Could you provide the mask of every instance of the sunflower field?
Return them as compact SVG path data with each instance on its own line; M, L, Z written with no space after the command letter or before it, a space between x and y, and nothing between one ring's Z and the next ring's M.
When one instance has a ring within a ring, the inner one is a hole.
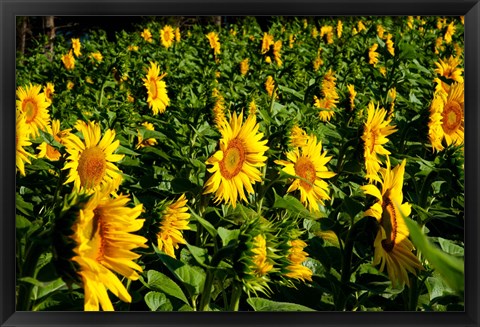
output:
M117 29L113 36L98 28L75 35L59 28L54 37L43 33L34 34L30 46L16 54L16 306L18 311L464 311L464 17L398 17L221 17L217 20L198 17L143 17L132 30Z

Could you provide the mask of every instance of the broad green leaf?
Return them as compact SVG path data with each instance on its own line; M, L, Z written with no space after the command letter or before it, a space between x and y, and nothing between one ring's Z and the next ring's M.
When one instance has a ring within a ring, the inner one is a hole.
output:
M167 294L177 298L181 300L188 305L188 300L180 287L172 280L167 276L160 272L153 270L149 270L147 273L148 282L148 286L151 290L156 291L161 291Z
M209 261L208 250L204 248L197 247L193 245L187 243L186 245L192 255L195 259L201 266L208 267Z
M227 246L231 241L236 240L237 240L240 234L240 230L238 229L230 230L223 227L219 227L218 230L218 234L222 240L223 246Z
M160 259L175 276L182 282L183 282L190 295L197 295L201 293L206 276L205 271L199 267L190 266L163 253L159 252L158 255Z
M255 311L315 311L315 310L299 304L284 302L278 302L261 298L249 298L246 303L250 304Z
M410 233L411 238L413 243L422 254L448 284L453 289L459 292L463 292L464 288L464 262L458 258L448 254L432 244L421 230L417 223L408 218L404 218Z
M189 207L190 210L189 210L193 218L198 221L200 225L204 227L210 235L214 237L217 235L217 231L213 225L208 221L203 218L193 211L192 208Z
M151 311L172 311L173 307L171 303L167 298L165 294L160 292L150 291L145 296L145 301Z

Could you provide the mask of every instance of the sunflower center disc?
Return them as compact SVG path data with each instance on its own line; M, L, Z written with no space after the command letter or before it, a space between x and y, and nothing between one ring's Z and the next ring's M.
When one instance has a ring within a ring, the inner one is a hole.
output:
M152 98L155 99L157 98L157 93L158 95L156 80L154 79L150 79L149 82L149 88L151 95Z
M24 103L24 111L26 114L26 120L27 124L33 121L37 114L37 106L35 102L29 99L26 99Z
M443 118L443 129L447 134L451 134L455 132L459 127L461 123L462 116L463 116L460 104L456 101L452 101L447 103L442 114Z
M302 158L299 158L295 165L295 173L299 176L306 180L307 181L301 180L300 181L300 186L307 190L307 191L311 189L316 179L316 172L315 167L313 163L310 159L305 157L300 157Z
M78 172L82 186L89 188L97 186L100 183L104 176L106 171L106 160L104 152L100 148L96 147L92 147L84 150L80 157L78 165Z
M393 203L387 198L386 200L384 197L384 203L380 223L383 227L386 233L386 239L382 241L382 246L385 250L385 251L389 252L394 248L397 231L397 219L395 209Z
M230 141L228 145L227 149L224 154L224 157L222 161L220 161L220 166L221 172L224 177L228 179L235 177L239 173L243 166L243 162L245 161L245 151L242 143L239 140L235 139Z

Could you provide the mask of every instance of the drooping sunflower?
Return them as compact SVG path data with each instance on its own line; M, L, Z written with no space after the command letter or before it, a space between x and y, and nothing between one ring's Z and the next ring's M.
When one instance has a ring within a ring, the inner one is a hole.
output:
M267 75L267 79L265 83L265 88L269 96L270 97L275 96L274 93L275 87L275 83L273 77L269 75L268 77Z
M140 148L151 146L153 146L157 144L157 140L153 138L143 139L142 134L137 129L138 133L138 142L136 147L137 149ZM144 122L143 124L142 122L142 126L146 128L146 130L154 131L155 130L153 124L152 124L148 122Z
M151 43L153 42L152 35L149 29L147 28L143 30L140 35L141 35L142 38L147 42Z
M181 34L180 29L181 28L177 27L175 29L175 40L177 43L181 41Z
M383 39L383 37L385 30L383 26L379 24L379 26L378 24L376 28L377 32L377 36L382 39Z
M166 108L170 103L170 100L167 94L166 83L162 80L166 73L159 76L160 70L158 65L154 62L150 62L150 67L147 74L146 78L143 79L144 85L147 89L148 96L147 101L149 106L152 110L154 114L163 113L165 112Z
M183 236L182 231L191 229L188 225L190 217L190 213L188 213L187 200L184 193L174 202L169 204L163 212L162 217L157 235L158 248L175 259L175 249L179 249L179 244L186 244L186 241Z
M438 75L443 76L459 83L464 83L464 79L462 75L463 69L464 68L458 67L461 63L460 58L451 56L449 58L444 60L440 59L434 64L438 67L434 70Z
M343 30L343 24L341 20L338 20L337 25L337 37L340 38L341 38Z
M47 126L47 132L53 136L55 141L59 142L60 144L64 144L64 138L69 137L71 129L61 130L60 127L60 120L53 120L51 126ZM60 159L61 155L60 151L46 142L42 142L37 148L41 152L36 156L39 158L45 157L52 161L57 161Z
M226 122L227 124L227 122L225 114L225 102L224 98L217 89L214 89L213 94L214 99L215 97L215 103L213 108L213 112L214 120L216 126L219 131Z
M447 27L447 28L444 35L444 39L447 44L451 43L453 35L454 35L456 30L455 23L453 20Z
M332 44L333 42L333 27L331 26L322 26L320 30L320 37L322 38L325 36L327 43L328 44Z
M270 47L274 45L274 40L273 35L271 35L266 32L265 32L262 39L261 53L264 54L266 54L270 49Z
M388 159L387 162L387 167L380 170L381 180L381 189L372 184L366 185L361 187L365 193L374 196L378 201L370 208L365 213L366 216L376 217L379 227L374 244L374 265L380 264L379 270L383 271L386 265L389 278L394 286L401 282L410 285L408 273L416 274L416 269L421 270L422 266L417 257L412 253L413 245L408 238L409 232L405 222L403 216L407 217L411 211L411 207L409 203L403 203L403 191L402 191L406 161L404 160L392 170Z
M240 62L240 71L242 76L245 76L247 73L249 69L249 59L247 58Z
M235 207L238 198L247 201L245 190L249 194L254 193L252 185L256 182L262 182L261 173L258 168L263 167L266 163L267 157L263 155L269 148L266 146L267 140L262 140L263 133L258 132L260 125L256 123L256 115L249 115L242 126L243 112L238 116L234 111L230 118L230 122L223 125L220 131L222 137L219 143L220 149L211 156L205 164L213 166L207 169L212 175L205 184L205 189L204 194L215 193L215 202L223 201L231 204Z
M253 244L252 251L254 254L252 258L253 266L254 271L257 276L264 276L273 269L273 265L268 258L267 253L267 245L265 237L261 233L253 238Z
M256 103L254 99L253 98L249 104L249 115L256 115L257 111L257 107Z
M90 59L91 57L94 61L99 63L100 62L103 60L103 55L98 51L96 52L94 52L90 54Z
M41 89L40 85L31 85L25 87L19 86L16 91L17 98L16 105L17 110L25 114L26 123L29 127L30 135L35 137L40 135L39 130L46 130L47 127L50 121L50 116L48 110L49 103Z
M122 179L121 171L113 164L123 159L124 155L114 153L120 144L120 140L115 140L115 131L110 129L106 130L102 138L100 124L90 121L86 123L82 121L78 121L75 127L83 135L83 140L73 133L63 139L68 154L67 161L63 169L70 169L68 177L64 184L74 182L74 190L88 190L94 191L106 185L112 184L114 189L118 188Z
M25 176L25 163L31 163L28 157L35 157L23 148L32 144L29 140L28 134L30 134L29 129L29 125L26 124L25 114L16 109L16 167L22 176Z
M387 35L386 43L385 41L387 47L387 51L393 56L395 55L394 42L392 41L392 37L393 37L389 32Z
M290 175L300 177L295 179L286 192L300 191L300 201L307 206L310 211L319 211L318 201L323 205L325 200L330 200L328 184L324 180L332 177L337 174L328 170L326 164L333 158L326 156L327 152L322 150L322 143L317 141L316 135L310 135L305 146L293 149L286 154L289 161L281 160L276 160L275 163L284 166L283 171Z
M283 41L279 40L275 42L273 46L273 53L275 61L278 66L282 66L283 62L281 58L281 54L282 42Z
M353 110L355 108L355 104L354 101L357 94L357 92L356 92L353 84L349 84L348 86L347 84L347 88L349 92L350 108L350 110Z
M75 56L77 56L77 57L81 55L81 50L80 52L81 46L81 44L80 39L76 38L72 38L71 40L72 44L72 48L74 52Z
M319 115L320 120L324 122L330 121L331 119L335 114L335 110L331 109L336 107L336 102L333 100L329 98L319 98L316 96L314 96L314 105L315 107L320 109L318 113Z
M378 44L376 43L369 48L368 57L369 55L369 64L374 65L374 66L378 63L379 59L378 60L379 53L377 52L376 51L378 47Z
M77 218L72 227L73 234L71 237L76 244L74 251L75 255L70 259L78 264L79 268L77 273L81 278L85 294L84 311L98 311L100 308L105 311L114 311L113 306L107 292L109 290L123 301L130 303L132 299L128 291L115 273L131 280L137 280L142 269L134 260L141 256L131 250L142 247L146 248L147 239L142 236L133 234L141 229L144 223L144 219L138 219L142 211L142 205L140 204L132 208L127 206L129 199L126 195L121 195L115 198L110 197L110 190L108 186L92 195L88 201L81 206Z
M54 91L55 91L53 83L47 82L43 89L43 92L45 96L46 101L50 104L52 104Z
M162 45L166 48L167 48L171 47L175 38L175 32L173 28L169 25L165 25L161 31L160 32L160 36Z
M390 125L391 121L391 118L386 118L387 112L385 109L374 106L373 102L370 102L367 109L367 120L364 125L364 131L362 137L361 137L364 142L364 155L366 170L366 177L369 181L378 180L378 172L380 169L380 160L377 155L388 155L391 153L383 146L389 141L387 137L396 131L395 126Z
M219 54L221 53L220 47L221 47L219 40L218 34L215 32L211 32L206 35L206 36L209 42L210 46L214 51L214 55L215 57Z
M313 273L310 269L302 264L307 259L308 255L304 250L307 245L305 242L299 239L296 239L289 242L291 247L287 258L290 264L287 268L289 272L284 275L287 277L300 280L305 281L305 280L312 281L312 277Z
M75 59L73 55L72 50L70 50L68 54L63 55L61 59L64 65L67 70L73 70L75 66Z

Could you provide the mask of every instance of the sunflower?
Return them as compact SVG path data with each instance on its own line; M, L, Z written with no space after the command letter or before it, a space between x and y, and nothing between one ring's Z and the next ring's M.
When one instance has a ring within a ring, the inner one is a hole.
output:
M314 58L313 65L314 71L318 71L318 70L323 63L323 61L320 56L320 54L318 54L315 59Z
M289 36L289 48L293 48L295 41L296 37L295 39L295 35L291 34Z
M303 249L308 245L303 241L299 239L294 240L290 241L290 247L287 259L291 265L287 266L288 273L285 274L287 277L300 280L305 281L305 280L312 281L312 277L313 273L310 269L302 264L306 259L308 255Z
M159 75L160 72L159 67L156 63L150 61L150 67L147 74L146 78L143 79L144 85L147 89L148 96L147 101L149 106L152 110L154 114L163 113L165 112L166 108L170 103L170 100L167 94L166 83L161 79L167 74L165 73L160 76Z
M109 184L113 184L114 188L118 187L121 182L122 178L121 172L113 163L121 160L124 155L113 153L120 145L120 140L115 140L115 131L108 129L102 138L101 133L100 125L90 121L86 123L82 121L78 121L75 128L83 135L84 142L76 134L71 134L63 140L68 154L67 162L63 169L70 169L68 178L64 184L74 182L74 190L96 190L105 185Z
M73 234L71 237L76 244L74 251L75 255L71 260L79 265L77 273L81 278L85 294L84 311L98 311L100 306L104 311L114 311L113 306L108 296L107 289L124 302L131 303L131 297L127 290L115 273L131 280L137 280L142 269L134 260L141 256L133 252L133 249L141 247L146 248L147 239L141 236L132 233L140 230L144 223L144 219L138 219L143 209L141 204L132 208L127 206L129 200L127 196L123 195L113 198L109 196L111 190L107 187L93 194L87 202L82 205L75 222L72 227Z
M213 108L213 112L214 120L216 127L220 130L224 124L228 123L227 122L225 114L225 102L224 98L219 92L217 89L214 89L213 96L215 99L215 103Z
M247 58L240 62L240 71L242 76L245 76L247 73L249 69L249 59Z
M252 258L253 266L254 271L257 276L264 276L273 269L273 266L268 259L267 254L267 245L265 237L261 233L253 238L253 244L252 251L254 254Z
M57 161L60 159L61 155L60 151L54 147L50 145L43 141L37 148L41 152L36 156L39 158L45 157L52 161ZM53 136L55 141L60 142L58 143L63 144L64 142L63 140L70 135L70 130L72 129L67 129L62 131L60 128L60 120L52 120L52 126L47 126L47 132Z
M165 25L161 31L160 32L160 36L162 45L166 48L168 48L172 46L175 36L175 32L173 28L169 25Z
M180 42L181 38L181 34L180 29L181 28L177 27L175 29L175 40L177 43Z
M350 108L352 110L353 110L355 106L354 101L357 94L357 93L354 88L354 86L353 84L349 84L348 86L347 84L347 88L349 92Z
M253 98L249 104L249 115L256 115L257 110L257 106L256 103L254 99Z
M445 60L439 59L439 61L435 63L436 67L435 72L439 75L460 83L464 83L464 79L462 76L463 68L457 66L461 65L461 60L452 56Z
M369 48L368 57L369 55L369 64L374 65L374 66L378 63L379 59L378 60L379 53L377 52L376 51L378 47L378 44L376 43Z
M50 116L48 110L49 103L46 98L45 94L41 90L41 85L31 85L25 87L19 86L16 91L17 98L16 103L17 110L25 114L26 123L29 127L30 135L35 137L40 135L39 130L46 130L47 127L50 121Z
M25 114L16 109L16 167L18 171L20 171L21 175L25 177L25 173L24 164L27 163L31 163L28 157L33 157L35 156L27 152L24 148L26 146L30 146L31 144L28 137L30 133L29 132L29 125L26 124Z
M455 83L448 87L448 92L446 97L443 96L441 92L437 92L430 109L429 136L434 150L440 150L444 147L438 142L444 139L449 147L450 144L460 145L464 143L464 83Z
M187 199L183 193L178 200L168 205L162 214L162 218L157 235L158 248L175 259L175 254L174 250L179 248L179 244L187 244L182 234L182 230L189 230L190 228L188 225L190 217L187 206Z
M371 182L374 180L378 180L378 172L380 168L380 161L377 155L388 155L391 153L383 147L389 141L387 137L396 131L395 126L390 125L391 118L386 118L387 113L385 109L375 108L373 102L370 102L367 109L367 120L364 125L364 131L362 137L361 137L364 142L364 155L366 170L366 178Z
M148 42L151 43L153 42L152 35L149 29L147 28L143 30L144 31L140 33L142 34L140 34L143 39Z
M81 44L79 39L77 38L72 38L71 43L72 41L72 46L75 56L77 56L77 57L81 55L80 48L81 50Z
M279 40L274 43L273 50L274 59L275 59L277 65L280 66L281 66L283 62L282 63L281 54L282 42L283 41Z
M273 96L276 97L276 93L274 96L275 84L273 77L269 75L268 77L267 75L267 79L265 83L265 88L270 98L271 97Z
M326 164L333 158L326 156L327 152L322 150L322 146L321 141L317 143L317 139L315 135L310 135L305 146L290 151L286 155L290 161L278 160L274 162L285 167L281 169L286 173L293 176L297 176L286 192L300 190L300 200L305 206L306 204L311 212L319 211L318 201L324 206L324 200L329 200L328 190L328 185L324 180L337 175L333 172L328 171Z
M70 50L68 54L63 55L61 59L64 65L67 70L73 70L75 66L75 59L73 55L72 50Z
M290 135L290 145L293 147L301 147L306 146L309 137L305 131L297 125L296 124L292 127Z
M382 189L372 184L366 185L361 187L365 193L373 196L379 200L369 209L365 213L366 216L370 216L376 218L379 225L379 229L374 244L374 265L380 264L380 269L381 273L387 266L388 275L393 285L396 285L398 282L410 285L407 272L416 273L415 269L423 269L417 257L412 253L413 247L412 243L408 239L409 232L402 215L406 217L411 213L411 207L409 203L403 203L403 194L402 190L406 160L392 170L391 169L389 160L387 160L387 168L380 170Z
M394 42L392 41L392 37L393 37L390 33L388 34L387 35L386 44L388 52L393 56L394 56L395 51L394 46Z
M270 47L274 45L274 40L273 35L271 35L265 32L262 39L261 53L264 54L266 54L270 49Z
M451 43L453 35L454 35L456 29L454 21L452 21L447 27L447 28L444 35L444 39L447 44Z
M157 140L153 138L143 139L142 134L137 129L138 133L138 142L136 148L141 148L149 146L152 146L157 144ZM144 126L146 130L154 131L155 130L153 124L152 124L148 122L141 123L143 124L141 125Z
M90 56L91 58L97 62L101 62L103 60L103 56L100 52L96 51L98 52L91 53Z
M261 173L258 168L263 167L267 158L263 155L269 148L266 146L267 140L261 140L264 134L258 132L260 126L256 122L256 116L250 114L242 126L243 112L238 116L234 111L229 123L223 125L220 131L222 137L219 143L221 149L215 153L205 162L209 165L213 165L208 170L212 175L205 184L205 189L204 194L215 192L216 203L222 201L232 204L235 208L238 196L242 200L247 201L244 190L245 189L249 194L254 193L252 186L255 182L262 182Z
M206 35L206 36L209 41L210 46L214 51L215 58L218 54L220 54L221 53L220 48L221 45L220 44L218 34L215 32L211 32Z
M341 38L343 30L343 24L341 20L338 20L337 25L337 37L340 38Z
M334 103L331 99L325 98L319 98L316 96L314 96L314 106L320 109L319 112L319 116L320 120L326 122L326 121L330 121L331 119L335 114L334 110L332 108L336 107L335 102Z
M385 30L383 26L381 25L377 25L377 36L382 39L383 39L383 37Z
M360 19L357 24L358 29L358 33L363 32L361 31L366 30L366 28L362 21Z
M52 104L54 91L55 91L54 86L52 83L48 82L43 88L43 92L45 96L47 103Z

